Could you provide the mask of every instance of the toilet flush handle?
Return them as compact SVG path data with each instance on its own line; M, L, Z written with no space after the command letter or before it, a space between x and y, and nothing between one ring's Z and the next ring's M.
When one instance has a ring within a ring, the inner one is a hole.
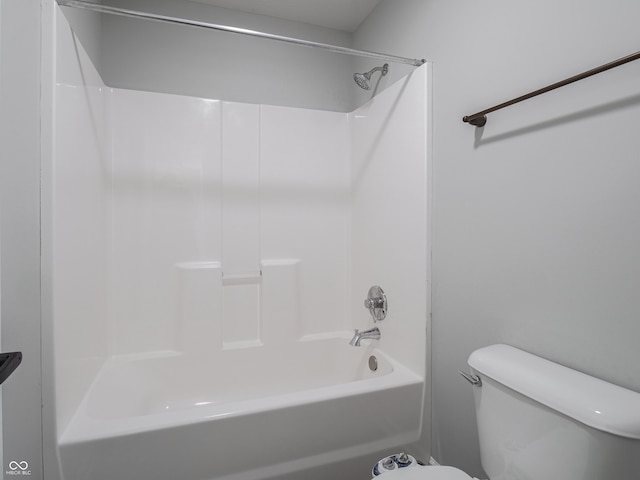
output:
M459 370L460 375L461 375L470 383L475 386L481 387L482 386L482 382L480 377L472 374L467 373L461 370Z

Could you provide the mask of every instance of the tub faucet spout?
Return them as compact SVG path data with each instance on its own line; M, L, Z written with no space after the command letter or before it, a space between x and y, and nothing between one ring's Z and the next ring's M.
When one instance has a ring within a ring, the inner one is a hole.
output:
M374 327L366 330L354 330L354 335L349 344L353 346L361 346L360 340L365 339L380 339L381 335L378 327Z

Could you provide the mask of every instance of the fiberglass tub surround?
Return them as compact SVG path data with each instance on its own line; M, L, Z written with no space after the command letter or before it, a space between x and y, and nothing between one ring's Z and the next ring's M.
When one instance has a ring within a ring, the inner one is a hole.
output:
M154 477L159 479L272 478L415 442L419 439L425 374L427 265L426 116L428 64L351 114L286 107L258 105L105 87L60 14L58 18L58 83L56 89L56 153L51 175L54 225L52 229L57 426L63 480ZM380 323L381 340L363 340L361 348L348 345L354 329L372 328L374 322L362 304L370 286L380 284L389 298L389 316ZM378 370L368 369L371 355L377 358Z

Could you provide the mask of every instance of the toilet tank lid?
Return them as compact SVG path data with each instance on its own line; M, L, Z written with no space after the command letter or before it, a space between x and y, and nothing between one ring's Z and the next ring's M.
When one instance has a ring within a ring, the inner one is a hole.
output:
M627 438L640 439L640 393L612 384L507 345L497 344L474 351L470 356L468 362L469 366L478 373L494 380L546 406L595 429Z

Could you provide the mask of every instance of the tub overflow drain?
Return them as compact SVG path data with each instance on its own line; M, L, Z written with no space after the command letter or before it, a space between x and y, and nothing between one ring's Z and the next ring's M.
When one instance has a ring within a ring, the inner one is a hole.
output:
M368 362L369 367L371 371L376 371L378 368L378 362L376 357L372 355L372 356L369 357Z

